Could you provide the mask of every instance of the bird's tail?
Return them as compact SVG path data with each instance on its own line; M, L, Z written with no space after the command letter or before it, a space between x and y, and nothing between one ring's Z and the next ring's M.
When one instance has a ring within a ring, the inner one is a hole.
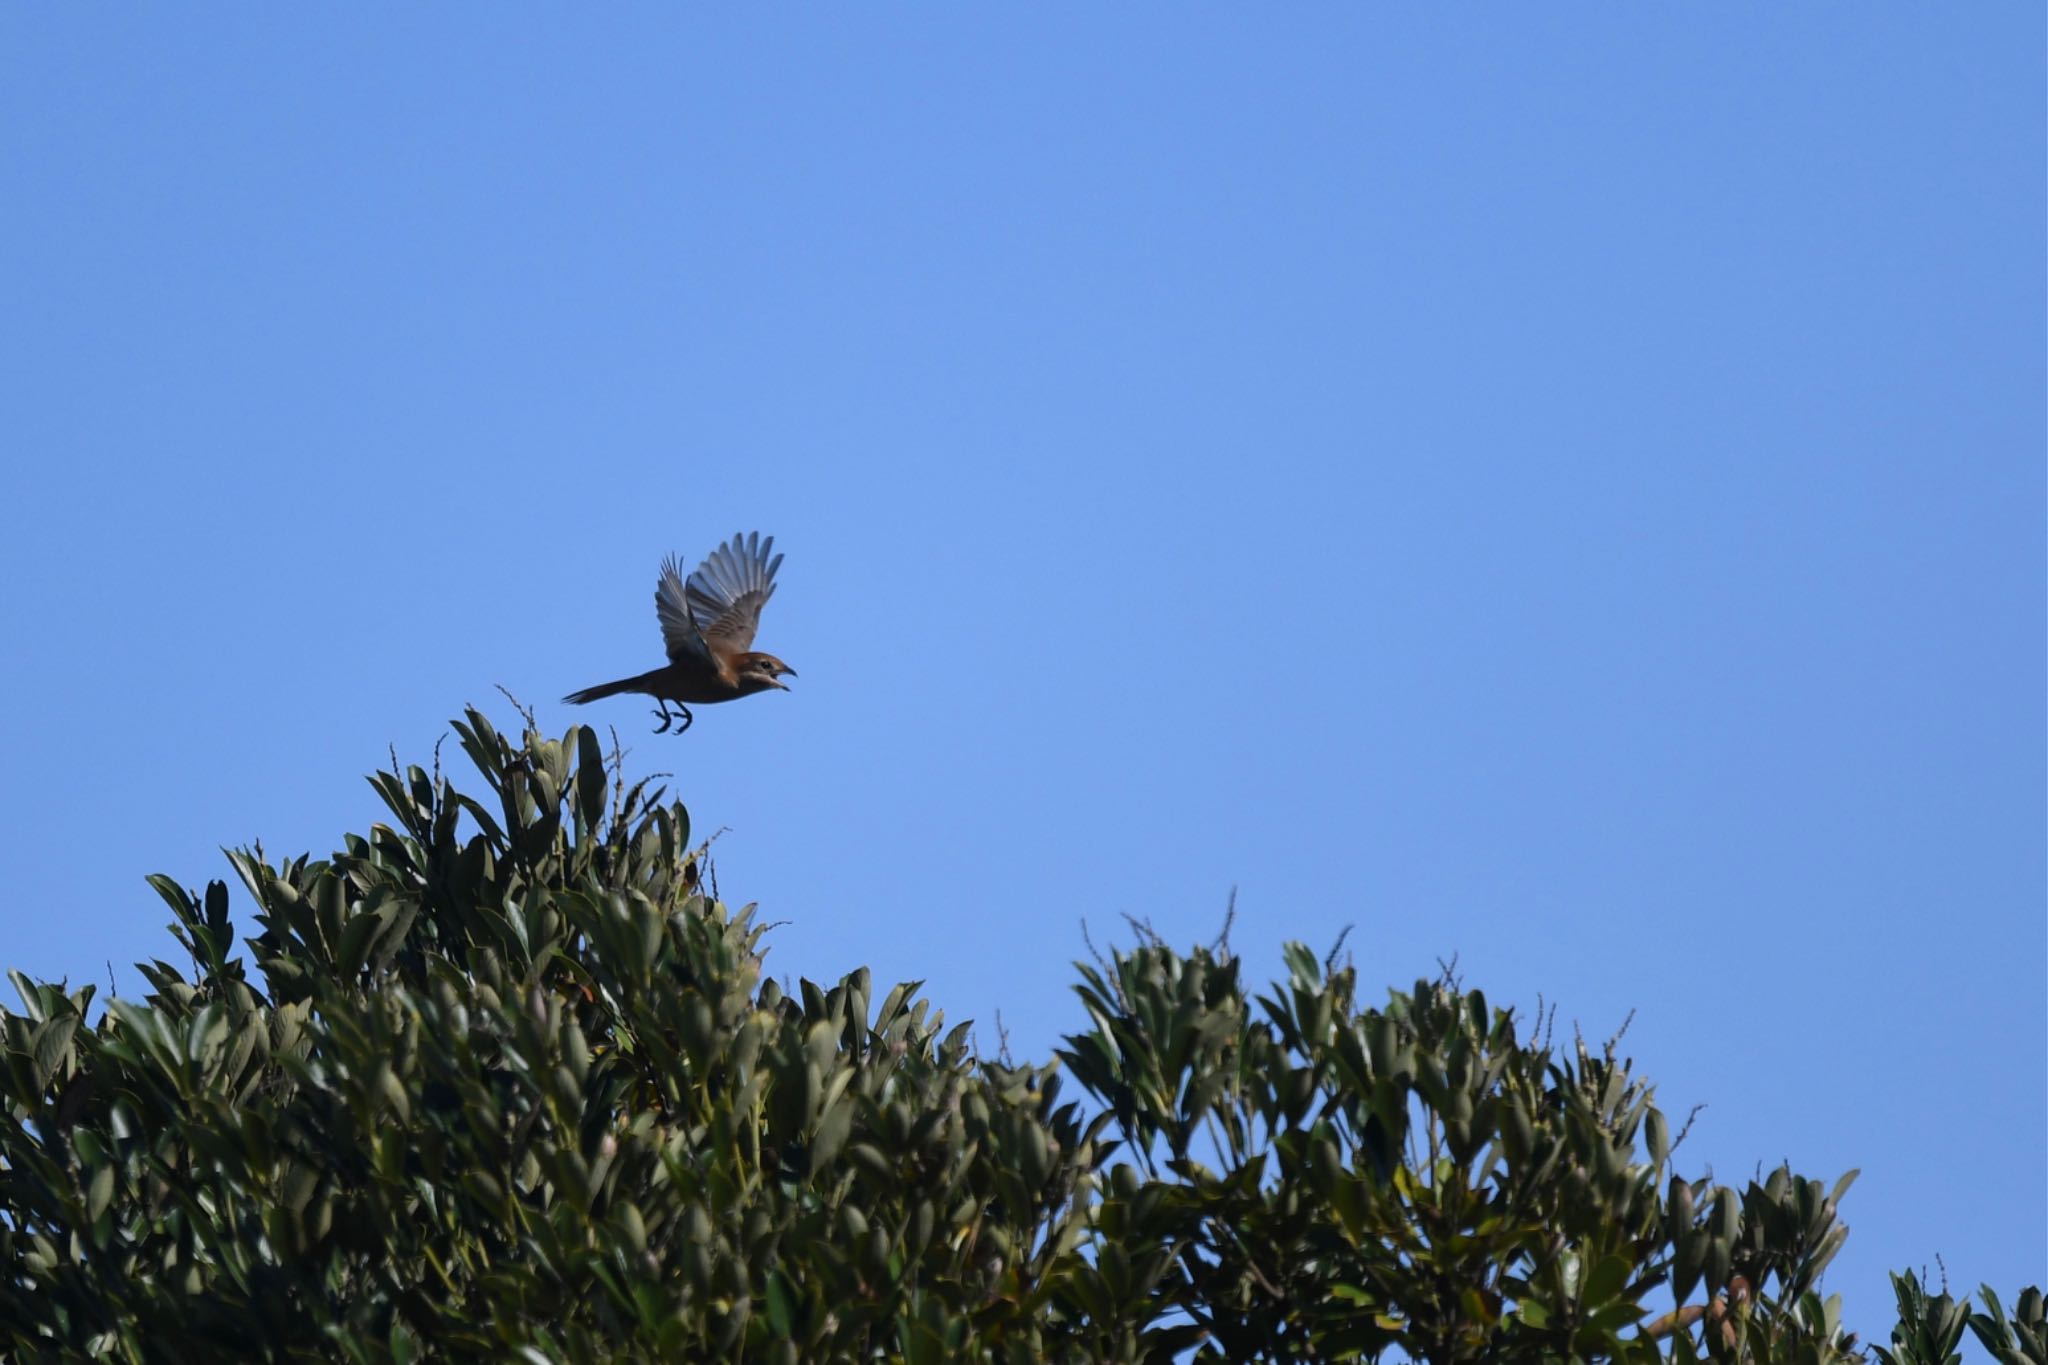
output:
M564 702L572 704L585 704L619 694L644 689L645 675L633 677L611 681L573 692L563 698Z

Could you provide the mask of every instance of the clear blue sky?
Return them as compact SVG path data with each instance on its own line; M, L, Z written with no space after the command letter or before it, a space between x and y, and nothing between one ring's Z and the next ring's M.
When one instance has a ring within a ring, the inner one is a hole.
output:
M666 769L718 846L723 889L777 919L772 968L827 979L866 962L1038 1056L1079 1023L1069 962L1132 912L1182 943L1213 935L1237 885L1237 942L1263 977L1288 937L1324 946L1346 925L1368 988L1412 981L1455 952L1469 983L1605 1034L1636 1009L1627 1047L1673 1111L1709 1104L1682 1155L1735 1182L1783 1158L1817 1176L1863 1167L1832 1287L1866 1332L1892 1321L1886 1269L1945 1261L1958 1284L2041 1281L2048 1216L2048 1008L2044 1008L2044 16L2039 4L604 6L8 6L0 10L0 371L5 503L3 964L55 978L175 952L143 875L227 876L221 844L326 852L381 813L362 776L396 748L420 760L462 704L514 689L548 725L617 723L636 770ZM660 661L650 593L658 560L758 526L789 554L760 641L802 671L794 691L703 710L686 740L653 737L637 699L576 711L554 697Z

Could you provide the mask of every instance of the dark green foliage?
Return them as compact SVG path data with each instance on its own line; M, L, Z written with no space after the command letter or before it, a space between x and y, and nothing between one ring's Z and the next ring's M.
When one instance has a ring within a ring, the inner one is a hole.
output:
M875 996L867 971L789 994L762 976L762 928L706 893L684 809L622 782L587 729L513 743L472 710L455 729L489 790L481 800L416 767L371 779L392 816L324 862L230 853L260 929L238 953L225 884L195 894L155 877L191 966L144 965L150 996L89 1016L93 993L14 979L26 1013L0 1013L0 1359L662 1361L1674 1360L1845 1361L1859 1358L1816 1280L1845 1237L1832 1188L1779 1171L1739 1192L1678 1175L1668 1123L1613 1047L1554 1052L1477 994L1438 980L1362 1009L1354 975L1291 947L1289 981L1253 998L1228 954L1145 943L1081 973L1090 1025L1059 1056L1095 1104L1060 1103L1057 1068L984 1061L906 985ZM1944 1363L1967 1327L2003 1362L2045 1365L2040 1293L1974 1316L1906 1276L1889 1361Z
M1851 1359L1853 1342L1810 1286L1845 1237L1833 1211L1851 1176L1829 1189L1781 1170L1738 1195L1670 1172L1668 1124L1625 1063L1579 1044L1565 1057L1518 1037L1512 1015L1445 981L1421 982L1380 1009L1357 1007L1352 969L1329 971L1299 944L1289 949L1290 981L1248 1006L1233 961L1201 950L1186 958L1156 943L1115 957L1108 973L1087 969L1081 993L1096 1026L1061 1054L1079 1081L1108 1102L1143 1171L1113 1174L1104 1220L1144 1203L1149 1238L1186 1246L1171 1293L1208 1333L1198 1361L1372 1359L1389 1350L1428 1361L1727 1358L1735 1349L1694 1329L1705 1306L1647 1333L1651 1295L1674 1288L1680 1301L1742 1285L1740 1350L1755 1358Z
M1986 1311L1971 1314L1967 1303L1958 1303L1945 1291L1931 1298L1916 1276L1909 1272L1892 1276L1901 1320L1892 1333L1890 1348L1877 1347L1874 1352L1885 1365L1947 1365L1961 1359L1957 1349L1967 1328L2000 1365L2048 1365L2048 1319L2041 1290L2031 1287L2022 1293L2010 1319L1997 1296L1988 1286L1979 1291Z

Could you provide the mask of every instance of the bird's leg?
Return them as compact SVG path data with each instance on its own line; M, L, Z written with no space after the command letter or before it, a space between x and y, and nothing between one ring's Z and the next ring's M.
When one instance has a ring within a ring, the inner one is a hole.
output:
M668 711L666 700L658 699L658 709L656 714L661 723L656 728L654 733L658 734L666 732L670 727L672 718Z
M676 709L680 716L681 725L673 732L680 736L693 724L693 717L688 708L677 702Z

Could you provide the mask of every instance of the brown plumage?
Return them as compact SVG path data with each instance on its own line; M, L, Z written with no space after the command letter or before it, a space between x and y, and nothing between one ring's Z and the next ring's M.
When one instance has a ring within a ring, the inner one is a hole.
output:
M796 673L775 656L751 649L762 609L775 590L774 577L783 556L770 556L774 538L739 534L717 549L685 579L674 555L664 561L654 597L669 663L637 676L604 683L569 694L563 701L579 705L622 693L636 692L654 696L659 704L657 734L667 730L679 717L678 735L694 721L685 703L703 704L726 701L770 689L789 690L779 679ZM672 702L678 715L668 712Z

